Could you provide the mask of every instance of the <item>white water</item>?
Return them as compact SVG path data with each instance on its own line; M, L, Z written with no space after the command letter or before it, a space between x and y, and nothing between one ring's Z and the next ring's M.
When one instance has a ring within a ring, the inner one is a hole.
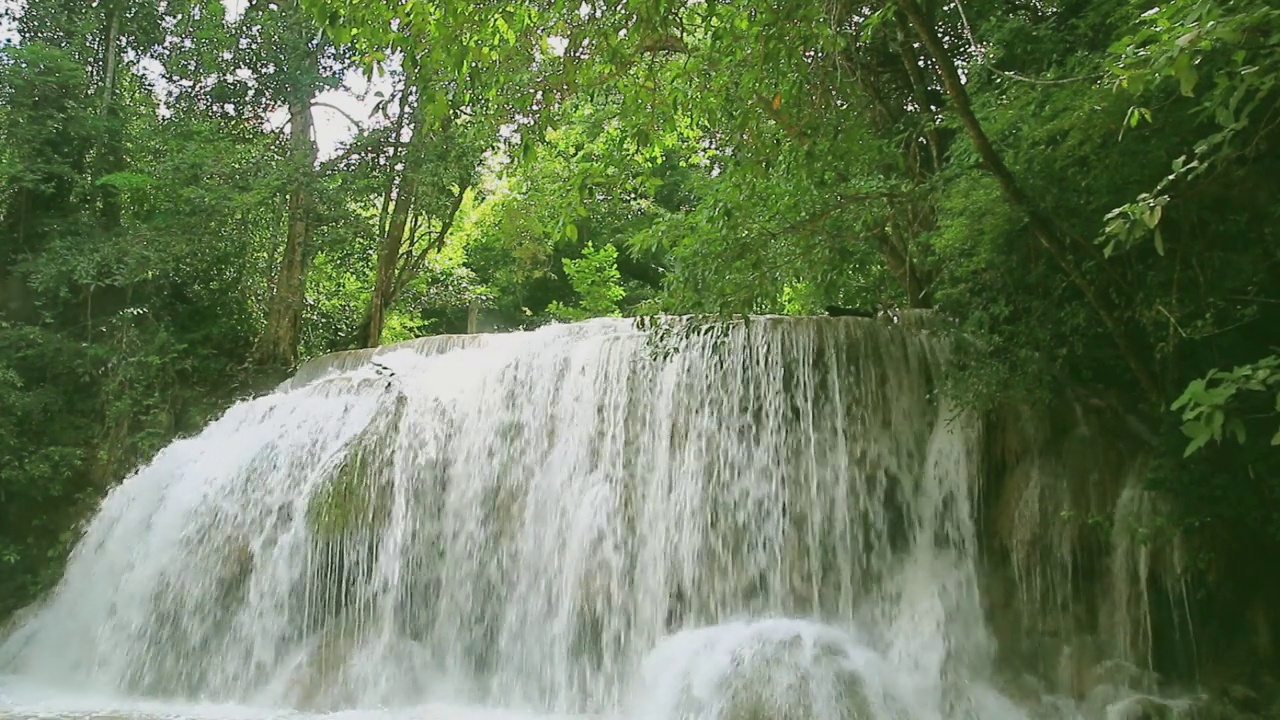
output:
M940 362L928 337L865 321L757 319L671 335L641 333L624 320L602 320L433 347L430 342L307 372L309 381L236 406L197 436L175 442L111 493L85 533L55 594L14 629L0 649L0 716L293 718L299 711L345 710L354 716L474 718L606 714L653 720L753 718L1011 720L1025 715L991 688L992 643L983 620L976 578L974 424L949 412L930 384Z

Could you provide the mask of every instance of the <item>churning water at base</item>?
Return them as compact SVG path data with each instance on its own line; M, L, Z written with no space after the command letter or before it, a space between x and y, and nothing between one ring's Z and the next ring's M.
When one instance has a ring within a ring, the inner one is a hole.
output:
M298 712L341 710L352 717L481 718L615 714L638 720L889 720L1014 719L1025 715L989 686L993 649L978 597L974 516L976 426L933 391L940 346L925 335L858 320L758 318L706 326L671 320L664 331L639 332L629 321L605 320L456 342L428 341L308 372L309 380L237 405L195 437L176 441L111 493L86 531L55 594L18 624L0 649L0 714L118 717L296 717Z

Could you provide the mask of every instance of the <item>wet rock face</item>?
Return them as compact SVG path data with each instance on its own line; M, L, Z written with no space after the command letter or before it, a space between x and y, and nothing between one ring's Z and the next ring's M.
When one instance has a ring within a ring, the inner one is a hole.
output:
M1258 548L1207 546L1208 539L1185 537L1178 531L1177 508L1153 487L1154 470L1148 444L1125 418L1091 404L1063 398L1052 408L1007 408L984 419L983 492L980 522L985 563L980 578L985 613L999 647L998 662L1008 677L1030 673L1037 681L1018 694L1058 696L1087 708L1085 717L1126 718L1194 717L1211 719L1280 718L1280 691L1261 669L1277 667L1280 619L1280 585L1270 567L1258 566ZM1196 702L1159 700L1162 696L1186 698L1190 692L1203 694Z
M1280 682L1271 677L1264 677L1255 681L1252 687L1241 685L1230 685L1204 700L1195 710L1194 720L1272 720L1280 717Z
M1181 717L1189 717L1190 708L1186 706L1176 706L1170 702L1147 696L1134 696L1109 705L1105 709L1105 720L1174 720Z
M720 717L735 720L806 720L817 717L847 720L871 720L874 716L865 695L861 679L853 672L839 670L838 648L820 648L818 662L801 645L797 639L787 643L763 648L742 657L738 672L727 680L724 695L717 700L723 705L719 709Z
M1168 522L1172 508L1164 498L1146 487L1150 464L1147 446L1116 413L1065 396L1050 408L1008 408L988 417L985 424L983 538L988 561L982 588L992 629L1000 643L1000 662L1006 668L1032 671L1050 693L1084 701L1097 686L1117 686L1136 692L1155 692L1159 673L1167 682L1193 682L1196 676L1188 631L1191 621L1185 543Z

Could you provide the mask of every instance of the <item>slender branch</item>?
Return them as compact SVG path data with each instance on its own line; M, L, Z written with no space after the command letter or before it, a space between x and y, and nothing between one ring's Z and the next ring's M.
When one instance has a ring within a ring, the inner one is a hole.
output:
M354 128L358 130L362 129L362 125L352 116L344 110L332 104L321 101L314 101L310 104L313 109L318 108L328 109L336 112L349 122Z
M898 27L898 48L913 96L922 113L936 113L935 109L928 100L925 81L921 72L920 61L907 42L905 36L909 30L907 22L901 13L893 13ZM928 143L933 172L936 173L942 170L942 142L937 130L936 123L926 121L924 129L925 138Z
M447 236L453 225L471 183L469 179L460 183L458 191L455 195L447 212L441 219L441 226L432 241L425 244L417 254L410 262L402 265L395 282L396 295L401 291L421 273L421 269L427 257L431 252L443 249Z
M421 238L421 228L423 216L417 212L417 202L414 202L414 207L411 208L411 216L410 225L406 237L405 246L404 250L401 254L400 260L403 261L413 256Z
M1106 73L1094 73L1067 78L1057 79L1039 79L1023 76L1016 73L1001 70L989 64L984 64L983 67L997 74L1005 77L1023 82L1040 85L1053 85L1073 83L1085 80L1093 80L1105 77Z
M1192 334L1184 330L1173 316L1161 305L1156 305L1157 309L1168 318L1172 325L1183 338L1194 340L1202 339L1219 335L1244 326L1254 321L1257 318L1248 318L1224 327L1201 333Z
M675 35L666 35L648 39L640 44L639 52L643 54L654 54L663 52L677 54L689 54L689 49L683 38Z
M1082 80L1097 79L1104 77L1107 73L1095 73L1068 78L1047 80L1030 78L1012 72L1000 70L986 62L983 67L999 75L1012 79L1033 84L1044 85L1053 85L1077 82ZM963 27L971 49L976 57L985 60L985 52L974 36L962 3L958 0L955 0L955 5L960 15Z
M796 221L776 231L769 233L774 237L778 237L785 233L811 228L829 219L855 202L874 200L891 200L904 198L907 193L895 192L875 192L871 193L859 193L848 195L837 195L835 203L819 213Z
M1025 215L1033 235L1038 239L1097 313L1149 400L1156 404L1163 404L1159 385L1106 299L1106 295L1091 283L1071 256L1064 240L1050 219L1032 202L992 144L972 107L968 94L952 57L917 0L898 0L900 6L936 65L954 110L987 168L995 178L1009 201Z

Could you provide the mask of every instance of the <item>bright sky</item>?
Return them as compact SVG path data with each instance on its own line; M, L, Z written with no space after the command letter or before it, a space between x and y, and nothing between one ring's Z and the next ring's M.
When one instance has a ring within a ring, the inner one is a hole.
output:
M372 94L377 91L389 92L391 88L384 77L375 77L372 83L366 83L363 74L359 72L349 72L344 79L344 87L323 93L316 98L318 103L339 108L353 119L364 125L368 123L377 100ZM314 109L316 139L321 160L332 157L340 146L352 138L356 129L343 114L328 107L321 106ZM243 12L248 0L224 0L229 20L234 20ZM287 122L287 110L282 108L270 117L271 128L282 128ZM0 2L12 2L16 0L0 0Z
M20 5L20 0L0 0L0 47L16 42L17 38L12 23L8 20L7 15L15 11Z
M361 72L349 72L344 80L344 87L323 93L317 98L317 102L339 108L353 119L363 124L368 123L377 99L372 96L375 91L389 92L390 88L385 76L375 77L371 84L367 83ZM351 139L356 129L343 114L328 107L315 108L315 132L321 160L333 156L339 146ZM0 17L0 47L16 42L17 38L13 24ZM248 0L224 0L228 13L228 19L234 19L242 12ZM284 127L287 122L287 110L281 109L272 115L269 122L273 129ZM0 0L0 14L8 14L21 7L21 0ZM144 67L143 72L154 78L155 69Z
M319 96L316 101L337 107L363 125L368 125L376 100L372 93L380 89L385 93L391 90L385 76L375 77L372 83L366 83L362 72L349 72L345 79L345 87L325 92ZM338 147L352 138L356 130L347 118L335 110L321 106L314 109L315 131L321 160L334 156ZM272 127L282 127L287 121L287 110L276 111L271 119Z

